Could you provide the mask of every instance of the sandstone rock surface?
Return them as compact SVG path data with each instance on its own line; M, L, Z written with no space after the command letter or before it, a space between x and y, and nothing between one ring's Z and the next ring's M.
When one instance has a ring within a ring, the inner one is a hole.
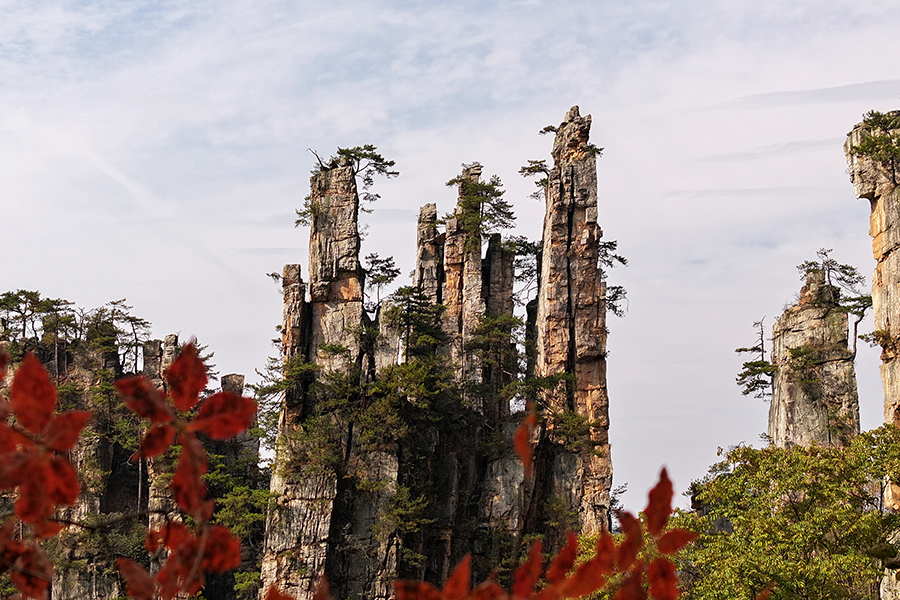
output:
M774 380L773 396L770 404L768 434L775 445L783 447L801 445L846 446L859 432L859 407L853 355L848 346L848 314L839 310L838 301L840 290L826 284L824 271L816 270L807 274L799 302L785 311L773 327L772 363L778 367Z

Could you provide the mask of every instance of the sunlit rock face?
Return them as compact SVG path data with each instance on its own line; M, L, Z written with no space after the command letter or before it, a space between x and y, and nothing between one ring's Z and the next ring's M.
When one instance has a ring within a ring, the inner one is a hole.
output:
M557 130L552 153L554 163L550 172L547 190L536 323L536 355L535 374L540 377L568 373L574 374L575 382L563 382L547 396L547 404L557 412L572 411L586 418L591 423L590 436L594 451L557 459L554 468L558 488L553 493L564 497L578 516L581 526L586 533L597 533L607 523L612 471L608 440L608 399L606 379L606 320L603 283L598 265L599 241L602 235L598 222L596 157L589 144L591 116L581 117L578 107L573 107Z
M853 152L853 148L859 145L868 130L864 123L856 124L843 145L856 197L868 199L871 207L869 233L873 240L872 247L876 265L872 282L872 294L875 329L882 347L882 359L881 372L884 390L884 421L900 425L900 369L897 341L900 337L900 253L894 252L900 245L900 200L897 193L897 178L889 166ZM896 116L900 112L889 113Z
M897 189L897 172L892 166L855 153L852 149L858 146L870 130L864 123L859 123L848 134L844 146L850 177L857 198L869 199L871 212L869 230L876 265L872 281L872 296L876 339L882 347L882 364L880 368L884 392L884 421L900 426L900 362L898 358L898 341L900 337L900 253L896 252L900 242L900 200ZM881 598L885 600L900 600L900 585L896 571L886 570L881 583ZM900 485L890 481L885 494L885 503L891 509L900 511ZM900 110L887 113L892 116L900 115ZM896 532L892 541L897 542Z
M454 390L427 399L397 391L403 411L430 410L401 436L373 445L360 417L332 416L324 420L334 433L338 452L327 468L312 469L291 457L290 437L308 430L326 401L301 385L287 390L279 427L283 443L276 455L270 489L276 494L268 516L262 563L263 591L273 584L301 600L311 600L319 577L326 574L336 598L391 598L391 581L399 576L442 583L459 560L472 553L474 576L482 579L530 535L543 535L548 552L561 547L567 526L591 534L607 524L611 477L606 386L604 286L598 264L600 230L597 224L596 163L588 141L591 117L581 117L575 106L560 127L553 150L538 297L534 301L528 346L536 348L531 360L536 376L568 374L569 379L547 395L551 412L577 416L586 427L565 436L552 426L539 428L531 435L536 457L535 476L528 480L510 441L523 416L510 413L509 397L473 392L477 388L498 390L517 375L478 359L468 348L485 317L512 317L515 250L496 233L486 240L461 225L460 206L440 220L435 203L422 206L417 223L416 265L411 281L429 301L443 306L440 328L447 339L432 342ZM403 328L386 316L400 306L386 299L370 316L363 304L364 275L359 263L358 202L355 175L348 165L330 164L312 176L309 284L302 282L299 265L285 266L282 342L284 364L316 363L311 377L317 384L352 372L365 389L349 401L365 408L382 399L378 386L407 365ZM462 199L467 182L480 182L481 166L473 162L460 175L459 195ZM403 514L421 498L415 517ZM402 516L404 531L389 528Z
M848 346L848 314L839 309L838 301L840 290L826 283L824 271L816 270L808 273L798 302L783 313L773 327L772 363L777 366L769 415L768 434L775 445L782 447L801 445L845 446L859 433L859 407L853 354Z

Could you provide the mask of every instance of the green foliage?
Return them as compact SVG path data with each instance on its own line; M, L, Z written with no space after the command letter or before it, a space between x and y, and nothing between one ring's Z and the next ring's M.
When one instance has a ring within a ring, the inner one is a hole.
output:
M444 309L443 305L436 304L417 286L403 286L394 292L389 298L391 305L384 315L385 322L398 328L404 348L404 357L408 359L433 354L437 346L447 340L447 336L440 327L440 319Z
M486 182L474 180L464 175L460 175L446 182L447 187L459 186L459 198L456 212L454 214L458 224L466 236L466 249L481 249L481 241L491 234L514 226L515 216L511 205L502 197L505 192L498 176L494 175ZM476 163L462 165L465 169L480 165Z
M735 352L740 354L749 353L756 356L755 360L745 361L742 365L742 369L736 378L736 382L741 388L743 395L748 395L768 401L772 397L773 379L778 367L766 360L765 344L764 318L752 324L758 333L756 342L753 346L737 348Z
M753 600L771 581L776 585L771 598L877 598L877 586L883 571L882 561L869 555L871 547L884 543L900 523L900 516L886 510L882 501L885 478L900 475L900 432L890 425L857 436L847 448L796 446L790 449L771 447L759 450L741 446L732 450L711 471L716 474L694 484L694 504L700 511L678 516L672 526L690 528L701 537L679 554L685 599L694 600L721 598Z
M362 184L362 192L360 198L363 202L372 203L380 198L379 194L374 194L369 191L374 182L375 174L390 178L399 176L399 171L395 170L395 161L385 159L377 150L376 146L370 144L348 148L338 148L337 153L325 161L315 152L311 151L316 158L318 163L317 167L312 170L313 175L344 165L351 166L355 177L359 177ZM295 226L310 226L313 219L321 208L312 203L311 196L307 196L301 209L296 210ZM364 207L359 207L366 212Z
M893 183L897 185L897 165L900 158L900 115L893 113L883 113L873 110L863 115L863 123L862 138L859 144L851 148L851 153L869 158L877 162L890 171Z
M381 292L383 288L393 282L400 273L400 269L396 267L392 256L383 259L376 253L371 253L365 257L366 265L365 269L366 275L365 283L368 290L373 287L375 288L375 301L371 309L373 309L379 304L381 299ZM367 290L366 296L371 297Z

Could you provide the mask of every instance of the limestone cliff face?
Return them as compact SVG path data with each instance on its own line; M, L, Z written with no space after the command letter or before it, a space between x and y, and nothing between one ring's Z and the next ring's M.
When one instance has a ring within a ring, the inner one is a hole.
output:
M875 333L882 348L882 364L880 368L884 392L884 421L900 426L900 362L898 358L898 341L900 337L900 253L894 251L900 246L900 199L898 195L896 173L886 165L867 157L854 153L853 148L858 146L868 132L868 127L860 122L848 134L844 144L844 151L856 197L870 200L870 214L869 234L873 240L872 247L876 265L872 281L872 293ZM900 600L900 582L895 571L887 571L881 583L881 598L888 600ZM891 481L885 494L885 505L894 510L900 510L900 485ZM900 111L891 111L890 116L897 116Z
M576 513L585 533L597 533L607 522L612 472L608 440L608 399L606 381L606 320L601 275L598 265L599 240L602 234L597 222L597 195L596 158L589 145L591 118L580 116L578 107L573 107L558 129L552 153L554 164L550 172L547 190L536 323L536 349L535 376L544 377L569 373L574 375L574 381L560 383L556 389L547 394L546 403L556 413L572 412L587 419L590 424L590 437L595 451L556 456L551 470L554 476L553 494L562 497Z
M277 495L268 515L262 566L263 590L272 583L301 600L309 600L321 575L327 576L335 597L389 599L393 578L416 578L441 584L464 554L472 553L475 576L483 578L498 564L519 552L528 535L543 535L550 550L561 545L566 526L592 534L607 523L611 469L608 457L604 293L599 268L595 157L588 142L591 117L581 117L576 106L567 115L554 144L538 297L530 314L538 354L531 360L535 376L568 375L549 396L549 427L533 433L537 454L535 478L527 481L510 441L522 415L510 415L509 399L498 391L519 376L517 360L511 368L477 347L484 318L510 321L513 315L514 251L497 234L483 241L464 210L472 204L471 186L480 182L481 166L465 166L459 182L457 207L441 226L435 204L425 204L419 214L413 284L442 315L422 337L430 341L410 341L411 322L398 326L404 296L380 303L372 322L362 304L363 273L359 266L356 177L350 166L328 166L312 177L309 298L297 264L285 266L282 341L286 371L306 368L307 380L293 382L286 394L271 489ZM416 328L436 313L432 305L417 314ZM514 354L514 346L493 345L489 352Z
M152 529L160 529L167 519L166 513L175 511L175 504L168 486L169 476L174 470L174 464L163 454L145 461L149 478L149 493L148 508L151 512L148 521L148 526ZM164 374L177 357L180 348L178 336L174 334L168 334L163 341L157 340L150 340L144 344L144 366L143 373L157 388L165 389Z
M867 157L856 154L851 150L860 143L867 132L867 127L862 123L856 125L848 135L844 145L851 180L857 197L869 200L871 207L869 233L873 240L872 247L876 265L872 282L872 294L875 330L882 347L882 359L881 372L884 390L884 422L892 422L900 426L900 365L897 341L900 337L900 262L900 253L895 252L900 245L900 204L895 176L888 167Z
M441 324L449 339L446 347L451 363L456 365L459 381L476 381L481 377L480 363L474 355L465 351L465 344L471 340L473 333L486 309L485 300L482 294L483 283L481 250L482 240L477 232L467 231L461 221L459 213L462 209L459 205L453 215L447 219L443 252L444 261L443 268L442 304L446 307ZM482 170L478 163L464 168L460 177L459 196L463 196L467 182L479 182ZM476 406L477 410L482 410L482 406Z
M826 284L824 272L817 270L808 273L798 303L786 310L773 327L772 363L778 367L775 377L773 395L770 406L768 434L775 445L783 447L802 445L845 446L859 433L859 408L853 355L848 346L848 314L837 309L840 290Z
M439 304L443 303L442 292L442 287L444 276L444 253L445 235L437 230L437 209L436 204L427 204L421 207L418 219L417 234L417 249L416 266L414 274L414 285L419 286L432 302Z

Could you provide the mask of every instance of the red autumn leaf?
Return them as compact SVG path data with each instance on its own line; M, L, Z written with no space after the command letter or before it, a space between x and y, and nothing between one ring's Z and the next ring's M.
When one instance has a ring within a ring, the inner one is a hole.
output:
M230 392L225 391L214 394L205 400L201 406L197 415L189 425L189 429L193 431L201 430L213 439L222 440L231 438L246 430L250 426L257 409L257 405L252 399Z
M202 446L193 434L180 434L180 439L182 448L177 467L170 486L175 501L187 514L195 514L203 508L203 500L206 494L206 487L201 478L202 474L206 473L206 453Z
M71 449L75 444L85 424L92 414L86 411L69 411L64 413L53 416L47 428L44 438L45 443L51 448L59 452L65 452Z
M117 565L120 573L127 583L127 594L137 600L153 600L156 588L156 582L150 574L142 567L130 559L124 558L118 558Z
M329 584L325 575L323 574L319 580L313 600L333 600L329 590Z
M457 565L446 582L441 593L444 600L463 600L468 594L470 588L471 574L471 555L467 554Z
M534 412L529 412L522 423L517 429L514 435L513 442L514 450L518 455L524 467L526 478L530 478L532 474L533 458L533 451L530 442L531 431L537 423L537 418Z
M174 550L193 537L189 529L180 521L167 521L158 532L159 538L166 547Z
M769 600L774 587L771 583L766 589L757 596L755 600Z
M207 571L217 573L223 573L239 566L241 562L240 542L231 534L228 528L220 525L211 525L208 529L207 538L202 567Z
M208 381L206 367L200 358L193 343L189 343L181 351L179 355L165 373L165 378L169 386L169 392L176 407L183 412L189 410L198 402L199 394L205 387Z
M469 595L467 600L506 600L508 597L502 588L493 580L488 580L475 587Z
M265 600L296 600L294 597L283 593L278 590L275 585L271 585L268 589L265 596Z
M148 458L156 456L163 453L171 446L175 436L175 429L170 425L164 424L162 425L156 425L150 428L141 441L139 451L135 453L131 456L130 460L134 461L140 458Z
M535 540L531 547L528 559L516 570L512 587L512 592L514 597L528 598L532 594L534 587L541 575L543 558L541 553L542 549L542 542L539 540Z
M643 583L643 564L638 562L628 576L624 581L612 600L647 600L647 595Z
M677 585L678 581L675 565L667 559L662 557L658 557L650 563L648 570L648 579L650 586L650 594L656 600L675 600L679 593Z
M49 422L56 406L57 396L56 388L51 382L46 371L37 358L29 351L16 372L10 390L11 406L19 422L23 427L36 434L40 433Z
M441 594L437 588L427 582L414 580L399 580L394 582L394 587L396 600L441 600Z
M41 547L29 545L20 553L11 570L10 578L19 591L26 596L37 598L42 598L49 586L53 569L52 565Z
M653 489L651 489L648 495L648 504L644 512L647 524L648 531L651 535L656 536L662 531L666 524L671 513L671 504L673 496L673 486L668 476L666 468L662 468L659 481Z
M6 421L7 417L12 413L12 409L10 405L4 400L0 397L0 421ZM0 373L0 381L2 381L5 375L4 373Z
M173 417L172 411L167 404L163 395L146 377L138 376L118 380L115 384L118 391L127 407L138 415L155 423L171 421Z
M46 484L47 492L51 500L57 504L66 505L73 505L77 499L80 490L80 486L77 475L67 460L61 456L53 455L46 460L45 474L47 479Z
M681 549L696 538L698 534L682 529L673 529L664 534L659 540L657 546L658 550L664 554L671 554Z
M595 558L579 565L574 574L564 581L562 585L562 596L569 598L576 598L590 594L603 587L606 583L605 572L601 563Z
M624 541L619 545L616 561L617 566L620 571L626 571L635 561L643 543L643 537L640 522L630 513L623 511L616 512L623 532L626 536Z
M22 484L29 474L30 463L36 456L35 452L31 450L19 450L5 453L0 461L0 489L12 489Z
M595 550L595 557L593 560L597 562L599 567L605 573L609 574L614 573L617 553L614 539L610 533L604 528L597 540Z
M562 581L575 562L577 553L577 538L573 532L569 532L567 544L554 559L545 576L547 580L551 585Z
M38 539L50 539L64 529L64 526L54 521L46 520L39 521L32 526L32 531Z
M23 478L19 486L19 497L16 503L15 511L20 520L26 523L33 524L45 520L53 515L54 508L49 496L46 485L48 468L41 456L32 456L25 466L23 472L29 476Z

